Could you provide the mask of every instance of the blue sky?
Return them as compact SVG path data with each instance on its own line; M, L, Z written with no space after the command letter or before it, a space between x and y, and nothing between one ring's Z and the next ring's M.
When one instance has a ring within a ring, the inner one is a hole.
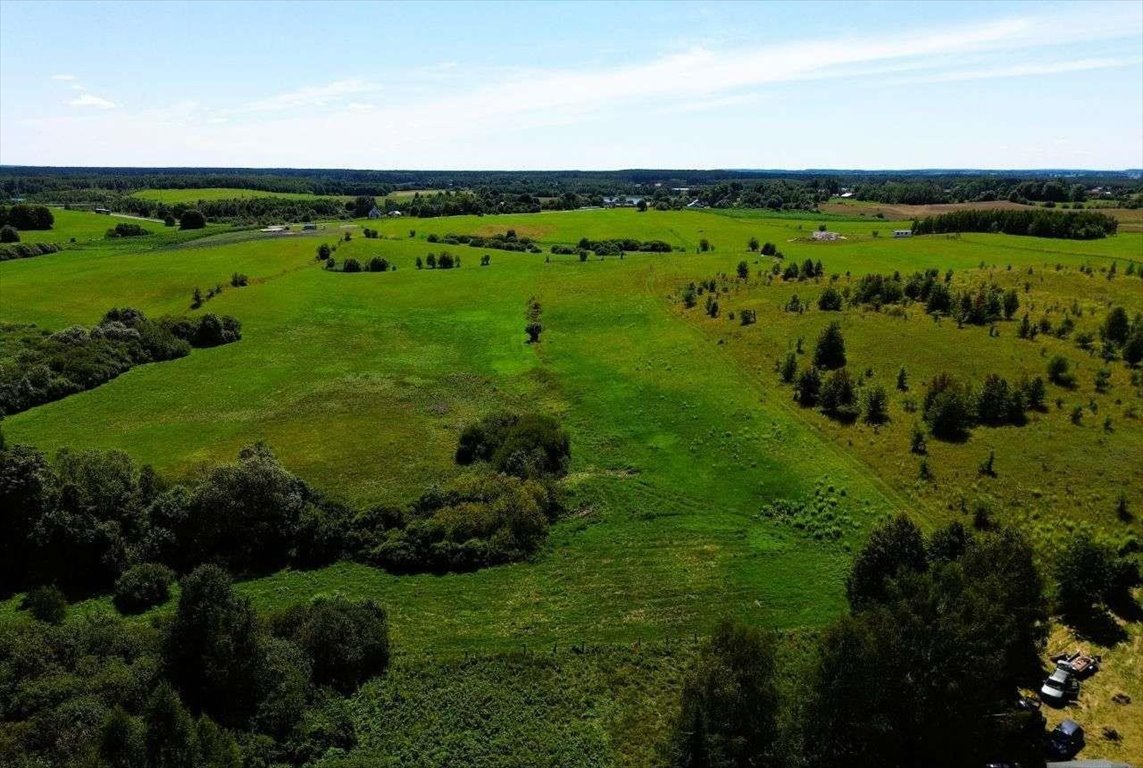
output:
M1143 2L831 3L382 3L0 2L0 164L481 169L748 168L1143 168Z

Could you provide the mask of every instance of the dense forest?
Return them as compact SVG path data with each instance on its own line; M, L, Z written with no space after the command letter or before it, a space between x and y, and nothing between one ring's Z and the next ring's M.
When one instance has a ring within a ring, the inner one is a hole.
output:
M937 234L957 232L988 232L1015 235L1085 240L1100 238L1117 233L1118 222L1115 218L1095 211L1075 211L1059 212L1037 209L1033 210L958 210L917 220L913 225L914 234Z

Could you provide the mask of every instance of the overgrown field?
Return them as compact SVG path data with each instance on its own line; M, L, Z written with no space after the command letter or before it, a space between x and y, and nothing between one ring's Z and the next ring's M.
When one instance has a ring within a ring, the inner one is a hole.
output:
M618 734L661 732L659 701L677 684L677 667L633 654L577 660L565 645L654 643L695 637L725 614L780 628L818 627L844 610L843 579L853 550L874 523L905 510L927 528L976 515L1028 531L1046 561L1072 531L1087 530L1120 548L1143 538L1143 396L1127 365L1078 348L1076 334L1097 331L1112 304L1143 312L1143 278L1125 272L1143 270L1143 233L1082 242L981 234L892 239L893 221L835 215L593 210L528 215L363 221L310 234L264 238L229 232L179 233L151 224L154 235L125 242L100 239L110 217L57 210L57 227L34 238L68 245L59 253L0 264L0 323L33 323L50 330L95 323L112 307L133 306L152 316L212 312L240 319L243 340L172 361L136 367L108 384L4 419L5 438L53 451L64 446L118 448L174 477L229 458L250 441L265 439L288 469L337 498L356 505L407 501L458 470L451 459L460 429L498 408L555 413L572 434L569 518L557 524L537 561L445 576L395 576L358 564L279 574L241 585L260 608L280 607L322 594L377 598L390 609L394 646L404 653L480 654L455 675L413 659L359 697L361 722L375 723L365 743L408 750L463 727L447 722L409 733L376 714L390 698L404 696L431 712L438 698L483 695L490 679L545 680L564 663L573 681L551 713L506 700L495 706L528 719L585 717L569 732L517 733L504 714L504 743L573 744L588 764L649 764L651 753L628 754ZM1071 390L1048 384L1047 408L1023 426L976 427L962 443L927 439L930 479L922 480L909 442L926 382L945 371L978 385L989 372L1015 380L1041 374L1056 354L1069 360L1079 382ZM990 328L930 318L920 306L819 312L815 302L826 286L852 287L863 274L947 270L954 290L991 282L1020 294L1017 318ZM795 404L775 365L803 339L803 366L822 327L840 321L851 372L887 388L889 421L884 425L842 424ZM553 244L575 248L581 238L663 240L679 250L598 258L547 254ZM428 242L429 235L494 235L509 231L538 241L542 255ZM822 261L824 277L800 283L769 276L775 260L746 250L749 238L775 243L787 262ZM333 260L386 258L397 271L348 273L326 271L314 255L320 243L337 244ZM1080 310L1070 337L1017 338L1022 313L1057 324L1076 304ZM681 302L687 284L713 279L718 283L719 317ZM525 345L525 302L532 296L544 306L541 342ZM524 648L549 653L555 644L558 656L517 671L501 654ZM415 261L446 250L461 259L460 269L416 269ZM191 311L192 292L219 284L223 292ZM821 222L845 238L819 244L808 239ZM1119 757L1140 738L1137 724L1122 743L1100 753ZM604 701L602 681L618 681L620 703ZM188 201L219 190L162 190ZM812 305L804 314L785 311L794 293ZM1111 371L1106 391L1096 392L1095 374ZM757 312L756 324L741 325L743 308ZM978 472L991 450L995 474ZM230 285L235 272L249 277L244 288ZM894 386L903 365L910 388ZM736 278L738 262L747 261L748 277Z

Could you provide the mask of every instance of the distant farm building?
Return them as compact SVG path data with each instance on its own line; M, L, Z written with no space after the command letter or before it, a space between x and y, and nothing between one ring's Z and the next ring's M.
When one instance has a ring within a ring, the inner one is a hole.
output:
M389 217L401 217L402 215L401 211L399 211L395 210L391 211L387 214Z
M367 215L369 219L377 219L382 217L384 215L375 205L368 213Z
M101 207L94 208L94 212L98 214L109 215L111 214L111 210L107 208Z
M902 229L898 230L893 230L893 238L900 238L911 237L913 233L911 229Z
M313 222L303 223L303 231L316 231L318 228L316 223Z
M841 239L841 237L839 233L831 231L814 231L812 234L812 239L818 241L835 241Z

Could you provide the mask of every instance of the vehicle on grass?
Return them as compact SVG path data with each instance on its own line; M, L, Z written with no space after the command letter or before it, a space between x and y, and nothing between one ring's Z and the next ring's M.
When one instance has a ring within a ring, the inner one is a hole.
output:
M1046 751L1049 758L1060 760L1066 760L1075 756L1085 745L1084 729L1072 719L1065 719L1049 734L1046 745Z
M1085 679L1099 670L1102 658L1100 655L1089 656L1078 650L1071 654L1059 654L1049 658L1059 666L1064 665L1079 679Z
M1066 664L1057 664L1056 668L1049 677L1045 679L1040 690L1040 699L1045 703L1055 706L1062 706L1079 696L1079 682L1070 666Z

